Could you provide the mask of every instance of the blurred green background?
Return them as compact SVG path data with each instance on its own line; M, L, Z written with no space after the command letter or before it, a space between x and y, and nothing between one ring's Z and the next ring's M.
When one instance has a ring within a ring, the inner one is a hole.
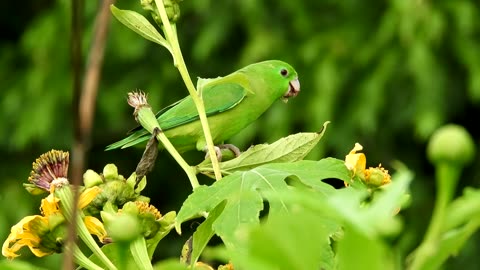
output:
M403 253L408 253L420 242L431 213L434 195L433 167L425 159L426 141L435 129L448 122L465 125L477 143L480 136L477 118L480 114L480 2L472 0L440 1L405 0L375 1L293 0L241 0L234 1L188 0L181 3L182 16L178 25L181 46L192 78L222 76L250 63L268 59L280 59L291 63L299 73L302 89L300 95L286 104L278 102L259 120L230 141L243 149L254 143L271 142L290 133L319 130L325 120L332 122L320 144L308 158L315 159L330 156L343 159L357 141L364 146L368 165L375 166L379 163L392 170L392 161L399 160L415 172L415 180L411 187L413 199L410 208L402 212L406 228L402 235L390 241ZM70 150L73 141L72 76L69 52L70 42L71 2L64 0L28 0L20 2L6 1L0 11L1 28L0 49L0 182L0 238L3 242L12 226L24 216L38 213L39 199L32 197L20 185L28 179L32 162L41 154L51 149ZM126 103L126 93L134 88L148 91L152 107L158 109L184 97L187 93L166 49L141 38L112 18L97 102L94 127L87 167L100 172L106 163L116 163L121 174L127 176L133 172L142 153L141 148L103 152L105 146L122 138L135 124L130 107ZM191 189L183 172L166 153L161 153L145 193L162 212L178 210ZM448 261L446 268L477 269L477 255L480 251L480 236L478 232L457 257ZM83 53L86 59L91 39L94 20L100 1L85 1ZM157 258L177 256L188 232L180 238L172 233L160 247ZM464 172L458 194L464 186L480 187L478 160ZM22 258L55 270L61 255L39 260L25 252ZM117 1L117 7L142 12L138 1ZM187 158L192 164L201 160L203 153L188 153Z

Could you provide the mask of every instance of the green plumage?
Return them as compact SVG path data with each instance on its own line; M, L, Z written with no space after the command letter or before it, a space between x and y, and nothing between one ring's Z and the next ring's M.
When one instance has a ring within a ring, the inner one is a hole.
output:
M201 94L204 104L214 144L219 144L233 136L261 116L277 99L295 96L299 90L298 76L295 70L287 63L276 60L271 60L250 65L226 76L213 79L201 79ZM183 152L194 149L201 150L205 149L206 144L198 114L193 99L189 96L169 106L157 113L157 119L162 130L179 152ZM148 132L140 127L126 138L108 146L107 150L129 147L148 140L150 136Z

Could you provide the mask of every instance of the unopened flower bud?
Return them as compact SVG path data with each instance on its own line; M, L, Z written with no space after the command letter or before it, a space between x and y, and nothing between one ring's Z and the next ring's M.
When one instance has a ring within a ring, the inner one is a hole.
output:
M141 230L139 222L136 217L129 214L113 214L102 212L102 219L104 220L105 226L109 236L113 239L114 242L131 242L137 238L141 235Z
M471 162L475 154L475 146L472 138L465 128L459 125L449 124L438 129L432 136L427 147L427 155L429 159L433 164L444 163L450 163L462 167Z
M175 23L180 17L180 8L178 3L181 1L175 0L164 0L164 4L167 15L170 22Z
M384 169L380 164L379 166L375 168L371 167L365 171L365 180L364 180L367 185L374 187L379 187L383 185L387 184L391 182L391 177L388 172L388 171Z
M118 168L113 164L108 164L104 167L103 171L103 175L106 180L109 179L107 180L113 179L117 179L119 175L118 172Z
M86 188L87 188L99 185L103 183L103 179L102 178L99 174L94 171L90 169L89 169L84 173L83 177L83 181Z

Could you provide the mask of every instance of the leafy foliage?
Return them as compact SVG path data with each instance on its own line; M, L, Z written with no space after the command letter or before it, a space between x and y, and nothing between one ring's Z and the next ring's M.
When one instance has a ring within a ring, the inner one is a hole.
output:
M333 187L320 180L333 177L347 181L350 177L350 173L346 168L342 161L334 159L324 159L319 161L300 161L295 163L277 164L268 164L246 171L239 171L226 177L210 186L200 186L187 198L177 216L176 229L180 232L180 226L184 221L198 216L205 212L209 212L226 200L225 208L212 224L213 229L222 239L227 246L235 249L235 233L241 225L250 225L259 223L259 214L263 207L263 194L270 191L272 195L290 190L290 186L285 181L287 177L295 176L304 184L313 188L323 195L329 194L334 191ZM281 197L271 196L267 197L269 204L269 213L288 213L288 207Z
M244 148L256 141L271 141L297 130L317 130L319 123L332 120L328 139L309 156L317 159L328 153L341 158L355 141L360 141L369 149L374 160L391 161L395 156L416 172L413 208L400 214L408 220L404 235L395 236L402 224L396 218L386 218L401 199L379 195L365 208L355 208L365 197L365 190L355 191L359 186L338 192L317 179L323 177L345 179L346 174L337 174L340 166L315 176L314 161L268 165L249 171L253 166L239 167L240 160L224 162L226 170L240 170L227 177L233 183L221 182L199 189L186 201L199 203L182 207L184 220L208 213L207 219L197 231L195 258L214 232L237 243L246 253L233 256L239 265L251 267L276 267L268 258L274 258L284 266L298 265L309 266L316 262L327 268L357 269L367 261L370 270L390 267L392 260L390 248L400 248L405 254L410 252L420 240L430 209L433 193L428 187L433 177L423 158L424 142L439 125L453 121L462 123L478 134L468 116L477 114L480 96L479 3L472 0L458 0L454 3L408 0L374 1L370 7L353 1L219 1L199 0L182 2L182 17L178 27L182 48L193 76L211 77L222 75L250 63L269 58L283 59L295 66L300 75L303 93L286 107L278 104L264 117L231 141ZM2 83L0 134L3 155L11 157L2 164L5 171L13 175L13 165L24 157L29 164L28 152L37 148L68 147L71 143L72 118L69 113L72 99L68 52L69 2L62 0L54 0L26 24L17 39L0 44L0 76ZM172 68L170 54L113 21L111 25L108 47L97 107L96 128L92 141L94 149L102 149L134 125L124 99L127 90L137 88L148 89L152 107L158 108L186 95L178 76ZM478 228L478 189L469 188L448 207L437 255L428 264L435 268L466 245L465 254L478 254L478 241L465 242ZM179 207L184 198L177 171L169 167L168 157L158 162L158 181L149 183L149 188L163 204L175 194L180 198L165 203ZM334 221L345 226L344 236L332 235L335 226L310 228L317 238L343 239L337 244L338 259L346 263L337 265L325 243L306 242L305 225L326 220L315 215L316 203L335 214ZM269 242L279 243L278 247L293 245L303 248L325 250L321 258L305 249L306 261L299 262L288 256L293 250L280 250L267 246ZM96 1L86 1L84 54L88 51ZM234 211L232 201L247 206L246 220L226 218ZM270 202L269 219L262 224L258 216L265 200ZM287 211L298 213L298 222L289 218L281 204L287 200L292 203ZM475 269L476 256L464 257L464 269ZM118 2L120 8L139 10L135 2ZM275 237L300 228L299 238ZM477 184L476 177L465 175L462 185ZM269 185L280 190L281 198L268 193ZM398 246L385 240L384 235L397 238ZM90 166L100 167L104 162L95 158ZM245 233L245 242L237 238L236 232ZM24 177L26 169L22 169L14 178ZM255 148L261 153L273 145ZM338 198L335 207L326 202ZM160 264L154 269L171 269ZM184 268L171 262L170 267ZM249 189L239 189L246 182ZM303 185L311 188L310 192L305 192ZM220 197L210 197L215 190ZM151 39L160 42L153 32ZM127 154L126 161L136 160ZM9 200L23 201L21 197ZM357 251L369 249L366 254Z
M394 209L400 207L401 199L412 177L407 170L396 175L394 182L370 203L359 208L368 194L365 189L347 188L330 193L326 196L316 190L301 188L295 188L281 192L263 192L264 198L281 198L289 207L289 212L270 212L267 220L258 227L251 227L235 238L241 244L233 253L234 262L246 269L316 269L320 267L324 269L370 269L386 269L386 265L392 265L392 260L387 256L389 252L383 236L399 233L398 218L393 215ZM332 244L334 238L337 243L334 248Z
M230 174L236 171L243 171L257 167L263 164L274 163L282 163L293 162L301 160L318 144L324 133L329 122L325 122L320 133L301 133L293 134L278 140L271 144L262 144L252 146L236 158L220 163L220 167L223 172L227 174ZM198 172L211 176L211 163L208 159L196 166Z

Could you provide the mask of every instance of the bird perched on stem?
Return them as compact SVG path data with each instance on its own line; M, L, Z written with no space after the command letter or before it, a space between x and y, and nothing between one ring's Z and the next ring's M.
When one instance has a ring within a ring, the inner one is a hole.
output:
M249 65L226 76L213 79L199 79L197 90L203 100L213 141L216 146L217 155L221 160L220 148L230 148L237 156L239 153L238 149L232 145L223 145L223 142L239 132L261 116L277 99L282 99L286 102L290 98L296 96L300 90L300 85L297 72L287 63L277 60L270 60ZM196 149L200 151L206 151L206 142L196 107L191 97L188 96L157 112L156 116L162 131L179 152L183 152ZM127 137L106 147L109 150L119 148L126 148L147 141L151 135L142 127L138 127Z

